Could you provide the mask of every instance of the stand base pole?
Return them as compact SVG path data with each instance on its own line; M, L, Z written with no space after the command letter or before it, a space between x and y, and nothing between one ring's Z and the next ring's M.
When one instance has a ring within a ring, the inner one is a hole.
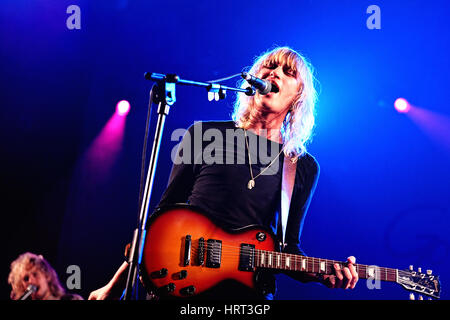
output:
M129 261L129 266L125 291L124 300L131 300L138 281L136 281L138 277L138 268L141 262L145 241L147 222L149 214L150 202L160 148L165 120L169 112L170 105L175 102L175 85L172 83L161 82L156 85L153 97L154 101L158 103L158 117L150 160L145 187L144 195L142 200L138 226L134 232Z

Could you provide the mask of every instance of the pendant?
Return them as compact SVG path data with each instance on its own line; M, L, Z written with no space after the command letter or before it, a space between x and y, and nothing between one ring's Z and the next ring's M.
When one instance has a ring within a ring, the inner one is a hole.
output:
M251 181L250 179L247 185L247 187L250 191L255 185L255 182L252 178Z

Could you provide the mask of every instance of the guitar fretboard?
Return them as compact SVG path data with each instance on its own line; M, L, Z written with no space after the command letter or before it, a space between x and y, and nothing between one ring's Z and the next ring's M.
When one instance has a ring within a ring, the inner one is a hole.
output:
M255 267L264 268L305 272L327 274L333 274L335 269L333 265L338 264L342 269L346 264L345 262L332 260L309 257L299 255L275 252L273 251L255 250ZM354 264L357 273L360 279L369 279L394 282L397 282L398 269L387 268L369 265L358 264Z

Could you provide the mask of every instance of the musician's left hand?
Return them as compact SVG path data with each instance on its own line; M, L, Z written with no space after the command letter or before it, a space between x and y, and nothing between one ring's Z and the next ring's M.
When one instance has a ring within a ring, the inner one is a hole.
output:
M337 264L334 265L335 273L334 275L323 275L323 282L327 287L332 288L338 288L349 289L347 288L353 289L358 281L359 278L354 265L356 263L356 259L353 255L347 258L347 265L343 268Z

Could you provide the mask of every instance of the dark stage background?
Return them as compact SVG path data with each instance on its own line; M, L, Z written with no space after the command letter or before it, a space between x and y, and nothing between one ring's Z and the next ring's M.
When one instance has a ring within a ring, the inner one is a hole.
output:
M26 250L43 254L57 270L63 283L68 279L67 266L78 265L81 271L81 290L72 290L87 298L91 291L106 284L123 260L123 248L130 240L137 219L141 159L150 82L143 79L144 72L176 73L186 79L205 81L241 72L259 54L275 45L288 45L303 53L313 64L320 87L315 134L309 150L321 164L321 176L303 229L302 246L309 256L343 260L351 254L361 263L404 269L411 264L440 274L444 289L442 298L449 299L447 288L450 241L449 161L450 157L449 110L449 1L402 0L398 1L236 1L134 1L122 0L100 1L42 1L4 0L0 6L1 127L1 230L3 249L0 267L0 299L9 299L7 279L10 262ZM234 96L231 92L225 101L208 103L204 89L178 86L176 104L172 107L166 124L152 206L156 204L166 185L171 166L170 152L178 142L169 137L176 128L186 128L196 120L230 119ZM280 275L278 299L407 299L409 294L396 284L382 283L381 290L369 290L363 279L354 291L332 290L313 284L301 284ZM110 132L105 125L112 119L117 102L124 99L131 103L129 115ZM367 26L367 8L374 4L381 9L381 29L370 30ZM65 11L71 4L80 7L80 29L68 29L66 21L72 14ZM400 114L392 107L398 97L404 97L414 106L415 114Z

